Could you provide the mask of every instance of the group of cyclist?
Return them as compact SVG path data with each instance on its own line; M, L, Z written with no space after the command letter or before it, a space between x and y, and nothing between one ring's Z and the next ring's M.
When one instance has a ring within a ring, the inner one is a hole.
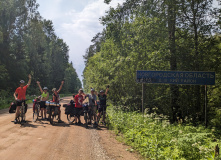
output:
M91 90L91 94L85 94L82 89L79 89L78 94L73 97L73 101L75 102L75 109L74 113L75 117L75 124L81 124L80 115L82 114L83 110L84 102L87 97L88 99L88 110L90 110L92 117L94 121L94 125L98 125L99 119L100 121L101 114L103 114L103 123L105 124L106 105L106 101L107 95L109 89L109 85L106 89L106 91L105 93L102 89L99 93L99 95L92 87ZM91 124L91 119L89 119L89 123L87 124ZM97 113L98 111L98 115Z
M81 124L80 115L81 115L83 111L83 107L85 99L88 98L88 104L89 109L92 113L92 116L94 121L94 125L97 125L100 119L101 115L102 112L103 114L103 123L105 123L106 103L107 94L109 89L109 85L104 93L103 89L98 94L92 87L91 89L91 93L86 95L83 91L83 89L79 89L78 94L73 96L74 106L74 112L75 124ZM22 104L23 102L25 105L26 95L26 91L29 86L30 86L31 82L31 75L29 75L29 80L27 85L25 85L25 81L23 80L20 81L20 87L19 87L15 90L14 97L16 101L16 106L17 104L16 110L14 123L17 123L17 119L19 115L19 111ZM49 99L49 94L47 86L42 89L42 88L39 81L37 81L37 84L39 88L41 93L40 106L42 120L48 120L47 115L46 107L46 103ZM53 95L52 102L57 103L59 103L60 99L59 97L59 93L61 90L64 83L64 81L62 81L60 86L58 90L55 88L52 89ZM60 105L58 108L59 112L58 117L58 123L62 123ZM88 124L91 124L91 118L89 122Z

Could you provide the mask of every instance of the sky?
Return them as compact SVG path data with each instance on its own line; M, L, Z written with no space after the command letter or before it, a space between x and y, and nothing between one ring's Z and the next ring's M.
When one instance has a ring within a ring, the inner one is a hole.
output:
M114 0L108 5L104 3L104 0L37 0L37 3L41 6L39 6L38 10L43 18L48 20L52 20L55 30L56 35L61 38L66 42L70 49L69 54L69 61L73 63L73 67L75 68L80 79L82 82L82 78L83 71L85 66L83 57L87 48L92 44L91 41L92 39L97 33L102 31L104 27L99 23L99 18L105 15L105 11L106 11L111 7L109 6L116 7L118 3L122 4L125 0Z

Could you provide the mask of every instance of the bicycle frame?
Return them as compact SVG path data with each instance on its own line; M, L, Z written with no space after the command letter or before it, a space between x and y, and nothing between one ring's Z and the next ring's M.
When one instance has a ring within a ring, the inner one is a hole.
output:
M24 100L20 101L22 102L22 106L20 106L19 112L19 116L17 118L18 122L22 125L24 124L25 120L25 107Z

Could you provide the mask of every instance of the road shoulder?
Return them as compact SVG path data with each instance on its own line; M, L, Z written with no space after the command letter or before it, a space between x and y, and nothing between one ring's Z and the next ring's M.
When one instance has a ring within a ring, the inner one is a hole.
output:
M114 132L105 128L101 128L103 129L98 131L100 138L100 143L106 151L107 155L110 159L121 160L126 159L133 160L137 160L144 159L138 153L134 152L130 152L131 147L127 145L122 143L122 142L117 141L117 137L114 133Z

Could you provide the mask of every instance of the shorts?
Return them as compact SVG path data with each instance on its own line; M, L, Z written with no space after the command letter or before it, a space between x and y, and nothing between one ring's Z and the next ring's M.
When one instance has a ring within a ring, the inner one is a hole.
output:
M46 110L46 101L40 101L40 108L45 108Z
M96 114L97 110L97 106L93 105L89 105L89 106L91 109L93 115Z
M75 106L74 111L74 116L78 116L82 115L83 111L83 108L76 108Z
M105 113L106 111L106 105L99 105L98 107L98 111L99 113L104 111Z
M24 106L26 103L24 99L23 101L17 100L16 103L17 106L22 106L22 102L24 102Z

